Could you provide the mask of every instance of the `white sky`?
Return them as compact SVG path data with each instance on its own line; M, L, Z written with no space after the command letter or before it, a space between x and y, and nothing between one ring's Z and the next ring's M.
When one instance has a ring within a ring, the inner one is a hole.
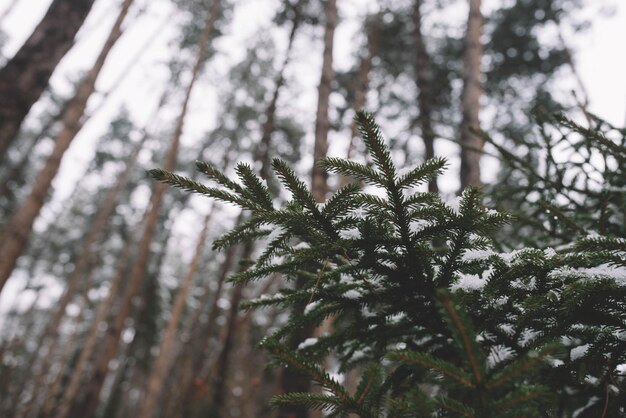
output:
M120 75L126 75L122 84L76 139L63 161L62 169L55 182L55 194L51 204L46 206L38 222L40 226L52 220L93 154L95 143L122 104L127 105L138 120L145 121L152 110L168 75L162 63L166 61L169 50L167 43L177 33L168 0L137 0L130 19L135 20L140 5L148 10L131 25L112 53L98 82L98 90L105 93ZM590 7L579 13L597 17L599 8L615 11L609 16L594 20L592 28L581 35L566 34L566 40L576 51L576 65L589 94L591 111L615 124L623 126L626 118L626 49L623 45L626 40L626 2L622 0L593 0ZM259 25L269 25L279 0L238 0L232 30L217 43L221 56L212 62L205 73L202 85L195 90L182 144L194 142L214 125L218 105L214 91L227 74L229 66L241 59L246 43ZM91 65L116 15L119 2L97 0L84 29L79 34L79 42L66 57L51 81L54 87L62 91L71 92L67 76L74 76ZM311 140L321 59L321 43L317 44L318 52L309 49L297 56L297 61L290 69L290 77L297 77L301 91L300 100L294 105L301 111L310 131L307 140ZM26 39L47 9L52 0L21 0L1 24L9 39L1 53L9 58ZM353 54L355 33L358 29L358 20L366 7L370 7L374 0L338 0L342 20L336 34L335 66L346 68ZM136 59L136 54L149 43L149 48L129 72L128 63ZM562 90L566 91L575 85L570 76L564 73ZM497 7L505 0L485 0L485 11ZM279 48L284 48L286 33L277 33L275 37ZM0 0L0 15L8 7L12 0ZM465 20L465 12L461 9L457 15L445 18ZM311 33L301 35L300 43L310 42ZM305 152L302 167L309 167L311 159ZM455 180L448 183L448 192L455 191L457 184ZM96 96L90 103L90 108L95 108L100 100ZM439 152L446 152L454 148L438 145ZM4 289L3 299L14 292Z

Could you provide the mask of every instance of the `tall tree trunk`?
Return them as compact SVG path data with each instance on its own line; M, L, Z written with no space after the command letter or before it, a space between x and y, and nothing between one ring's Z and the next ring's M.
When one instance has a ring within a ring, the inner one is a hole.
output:
M422 0L416 0L414 6L413 20L414 24L414 35L416 59L415 64L415 79L418 90L418 100L419 114L418 119L425 148L424 160L428 160L434 157L434 147L435 135L433 130L432 117L434 102L435 101L432 82L433 82L433 72L432 61L427 50L424 38L421 9ZM437 179L435 178L429 182L428 187L429 192L438 193Z
M109 362L115 355L124 326L126 320L130 314L133 300L140 290L147 268L150 256L150 248L156 229L158 217L167 186L162 183L155 183L153 189L144 228L139 245L138 253L129 276L127 280L128 284L123 296L114 322L108 330L103 346L103 352L100 358L86 394L87 403L93 404L93 399L98 399L108 371ZM220 10L220 0L215 0L207 14L207 20L199 39L197 56L185 94L180 113L177 119L170 147L164 161L164 169L170 171L175 169L179 146L190 99L194 86L200 75L202 66L205 60L209 42L214 27L214 23ZM66 418L72 401L71 397L59 413L56 418Z
M53 180L59 169L63 155L84 124L84 115L88 100L94 91L97 78L111 50L122 34L122 25L133 0L124 0L121 10L95 63L80 83L75 96L67 106L62 118L64 126L55 139L54 147L44 166L38 173L30 193L19 206L0 237L0 253L4 254L0 261L0 291L10 276L16 264L17 260L23 251L31 233L33 224L45 202ZM0 97L4 94L0 93Z
M244 284L237 284L233 289L230 301L230 306L224 330L225 330L224 341L218 357L216 360L216 369L214 374L212 404L213 411L220 416L225 405L227 388L227 381L235 337L237 333L238 325L239 306L242 300ZM254 247L253 242L248 242L245 246L242 253L242 259L248 259L252 254ZM247 267L242 266L239 271L244 271Z
M328 147L328 134L330 129L329 114L329 101L335 74L333 68L333 56L334 34L338 19L338 14L336 0L328 0L326 4L325 17L324 44L321 77L318 89L318 100L316 117L312 175L312 193L317 202L321 203L325 201L328 189L327 180L327 174L316 165L317 161L327 156ZM283 368L281 373L280 392L308 392L310 388L310 380L289 368ZM309 414L307 408L300 406L289 406L278 409L278 418L307 418ZM299 337L303 340L312 335L314 329L304 329ZM296 283L297 287L302 285Z
M100 240L113 214L119 203L119 197L125 188L134 169L139 154L149 136L145 130L143 137L135 146L127 160L126 167L119 175L114 186L108 190L102 202L103 206L98 211L94 220L90 224L89 230L80 248L80 252L76 260L74 269L67 279L67 287L59 300L55 305L52 315L42 335L39 339L38 347L47 346L46 354L41 360L46 365L42 368L46 370L51 360L59 333L59 328L67 306L75 296L79 286L92 261L93 248Z
M4 156L17 134L22 122L30 110L31 106L37 101L47 86L49 79L57 65L72 46L76 35L90 11L95 0L53 0L46 14L25 43L16 54L0 71L0 159Z
M222 263L217 281L217 287L214 293L213 300L210 306L207 319L203 326L201 323L201 310L197 311L192 320L190 330L195 330L200 329L199 335L194 338L190 345L191 350L183 357L182 370L182 386L180 401L177 407L178 411L184 411L183 416L190 416L194 403L196 389L194 385L201 377L201 371L205 368L206 358L206 354L209 348L210 338L214 331L219 311L218 303L221 296L223 287L235 261L237 247L231 247L226 250L225 257ZM206 301L211 294L207 288ZM241 213L239 219L243 219ZM238 219L237 224L241 222Z
M173 344L179 327L180 320L187 300L188 294L194 279L197 274L207 237L209 223L211 216L211 211L205 218L203 228L199 236L194 255L191 261L186 275L177 294L169 321L162 340L157 358L152 366L148 382L147 392L139 417L147 418L151 418L154 414L157 404L158 398L161 392L166 375L171 365Z
M483 17L480 9L482 0L469 0L469 9L467 29L464 42L463 69L463 88L461 100L462 104L462 120L460 132L461 154L461 169L460 174L461 190L469 185L481 186L480 171L480 163L481 151L484 145L484 139L472 132L480 128L479 114L480 108L480 99L482 94L481 71L481 60L483 53L483 47L480 40L483 30Z
M288 39L288 43L284 59L276 79L273 94L265 113L265 121L263 125L262 134L258 154L267 156L262 160L261 173L261 177L265 179L269 178L270 167L269 148L271 140L271 136L274 131L275 115L277 103L279 98L280 92L285 82L285 78L284 74L289 62L291 53L296 33L300 24L300 16L297 10L294 10L295 14L292 23L292 27Z
M359 71L353 106L354 112L365 108L369 84L369 79L372 68L374 58L377 54L378 44L378 33L382 14L378 13L372 20L369 26L367 44L367 52L361 63ZM358 135L358 127L355 119L351 125L351 134L346 155L346 159L350 160L354 151L355 141ZM340 176L340 187L346 185L351 179L346 176Z
M106 297L100 304L97 311L82 347L79 357L74 367L68 384L63 393L63 397L59 403L57 416L61 416L69 410L80 388L82 381L82 377L88 365L88 361L92 356L99 338L99 328L105 321L112 308L124 281L131 254L131 250L135 240L129 239L124 246L117 265L115 275L111 283L109 291Z
M330 129L329 114L329 101L335 74L333 67L333 54L334 34L338 18L336 0L327 0L325 15L326 19L324 35L324 47L321 77L318 89L318 100L316 116L314 153L313 151L314 165L312 171L312 192L315 198L319 202L324 202L327 191L327 173L320 169L316 164L320 159L326 157L328 149L328 134Z

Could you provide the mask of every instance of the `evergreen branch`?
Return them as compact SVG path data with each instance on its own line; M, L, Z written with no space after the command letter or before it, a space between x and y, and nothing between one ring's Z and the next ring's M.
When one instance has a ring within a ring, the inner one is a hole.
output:
M335 396L315 393L290 392L272 397L269 402L274 409L286 405L301 405L308 409L327 411L335 410L343 406L343 403L341 399Z
M405 350L393 352L388 356L390 359L410 365L415 365L436 371L456 381L469 388L476 388L475 384L471 382L471 377L464 371L453 364L425 353L424 353Z
M355 119L367 148L380 172L384 174L386 184L390 184L396 182L396 171L388 148L385 144L379 129L373 117L369 112L359 111L356 114Z
M348 210L356 208L362 205L354 197L358 195L361 188L357 183L349 183L341 188L328 199L322 211L323 216L333 219L340 215L344 215Z
M443 158L436 157L426 161L403 176L399 178L397 186L398 188L402 189L410 187L415 187L428 182L441 174L448 162Z
M512 379L523 375L532 370L535 366L546 358L559 350L561 346L558 344L550 344L538 351L533 355L528 358L519 360L509 365L495 375L493 377L487 385L488 388L495 388L507 383Z
M199 171L218 183L219 184L241 195L245 194L244 193L244 189L240 185L235 182L231 180L218 169L209 163L202 161L196 161L196 166Z
M350 396L345 391L345 389L322 369L296 353L287 351L283 349L278 341L266 339L262 344L287 365L301 371L323 387L330 391L341 401L349 400Z
M239 163L236 168L236 171L243 183L253 197L258 201L264 209L271 211L274 209L272 199L268 187L264 185L260 178L254 174L251 167L247 164L243 163Z
M318 166L326 170L326 171L363 181L370 184L385 187L386 181L384 177L370 167L361 164L354 161L331 157L327 157L317 162Z
M160 169L151 169L147 171L152 178L163 183L191 192L200 194L210 196L213 189L208 187L189 178L167 171Z
M477 418L474 410L468 406L462 403L447 397L441 397L435 401L439 406L446 410L454 413L466 418Z
M499 410L510 408L514 406L544 397L548 394L547 387L537 385L532 387L526 386L522 387L509 393L502 399L492 404L492 408Z
M315 199L302 180L298 178L293 170L283 161L279 159L272 159L272 165L278 177L288 190L293 194L294 198L310 211L313 213L319 213Z
M355 391L354 398L357 404L363 404L366 398L376 383L380 384L381 374L382 371L379 365L375 364L370 364L365 371Z
M448 292L444 290L438 291L439 301L447 315L447 317L460 337L461 342L469 361L476 384L481 384L482 380L481 363L477 357L479 354L478 347L476 347L475 339L473 339L467 334L472 332L471 327L465 316L458 311L454 305Z

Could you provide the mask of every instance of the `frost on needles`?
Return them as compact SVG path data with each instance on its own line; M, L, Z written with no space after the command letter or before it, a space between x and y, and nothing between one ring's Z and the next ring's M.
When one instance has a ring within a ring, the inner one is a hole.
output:
M511 221L508 214L483 207L481 192L473 187L463 191L456 209L443 202L439 195L416 190L441 173L447 161L436 157L401 175L371 114L358 112L357 121L373 166L337 158L326 158L318 163L329 172L351 177L355 180L335 192L324 205L317 204L308 187L285 162L275 158L272 163L274 173L291 197L278 207L265 183L247 164L239 164L235 181L207 163L197 162L198 169L216 185L208 186L163 170L150 170L150 174L160 181L246 209L248 218L214 242L215 250L253 240L266 240L249 269L231 276L233 283L249 283L280 274L284 285L278 294L246 302L249 308L274 306L290 314L288 322L261 343L282 363L307 375L325 390L319 393L288 393L273 398L272 405L290 403L327 411L329 416L344 417L351 413L364 417L584 417L590 406L600 405L606 417L622 415L626 402L626 241L623 236L606 235L580 236L556 250L525 248L509 253L498 253L493 244L494 236L503 241L502 226ZM351 392L321 366L329 354L337 360L340 373L355 372L361 375L356 391ZM331 317L333 325L328 334L304 341L293 351L285 349L287 340L321 323ZM374 186L376 193L366 193L361 185Z

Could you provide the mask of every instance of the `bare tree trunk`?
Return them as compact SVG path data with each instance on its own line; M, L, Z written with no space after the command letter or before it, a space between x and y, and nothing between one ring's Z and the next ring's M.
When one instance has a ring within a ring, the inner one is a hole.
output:
M109 362L115 355L124 326L125 321L129 317L133 301L140 288L144 278L150 256L150 246L155 233L158 217L167 186L162 183L155 183L151 197L150 204L139 246L138 253L129 276L127 280L128 284L123 296L114 322L108 330L103 346L104 348L86 394L87 403L94 405L93 400L99 398L102 387L108 371ZM187 87L180 114L177 119L169 150L164 160L164 169L170 171L175 169L177 156L192 91L200 75L202 66L205 60L209 42L214 27L214 23L220 10L220 0L215 0L207 14L207 20L200 37L196 59L192 72L192 76ZM71 406L72 397L66 395L67 399L56 418L66 418Z
M432 117L434 102L435 101L433 89L433 72L432 61L427 50L424 38L421 9L422 0L416 0L414 6L413 20L414 22L414 34L416 58L415 65L415 78L418 91L418 101L419 111L418 122L420 126L425 149L424 159L428 160L434 157L434 147L435 135L433 130ZM437 179L435 178L429 182L428 187L429 192L438 193Z
M95 90L95 83L109 53L122 34L122 25L133 0L125 0L115 23L95 63L80 83L76 94L66 108L62 118L64 126L55 139L54 147L44 166L37 175L31 192L20 205L8 223L0 239L0 253L4 254L0 262L0 291L10 276L16 264L17 260L23 251L31 233L33 224L45 202L53 180L59 169L63 155L84 124L84 115L88 99Z
M157 405L158 398L161 392L166 375L171 365L173 344L178 330L180 321L187 299L188 294L199 267L207 236L209 223L211 216L211 211L204 219L204 225L196 246L195 253L191 261L186 275L183 281L176 297L170 318L161 343L158 356L152 367L148 382L147 392L139 417L150 418L153 416Z
M24 119L30 110L31 106L37 101L47 86L49 79L57 65L72 46L76 35L90 11L95 0L54 0L50 6L46 14L29 38L16 54L0 71L0 158L4 156L15 137Z
M322 69L320 83L318 89L318 101L316 117L314 153L313 151L314 165L312 171L312 192L315 198L319 202L324 202L327 191L327 173L320 169L316 164L320 159L326 157L328 149L328 134L330 129L329 114L329 101L335 74L333 68L333 54L334 34L338 18L336 0L327 0L326 5L326 21L324 35L324 45Z
M227 381L232 352L233 350L234 339L237 333L238 325L239 306L242 300L244 284L237 284L233 289L230 302L230 306L225 327L225 331L224 342L219 355L216 361L216 369L214 375L213 387L212 408L216 413L220 413L225 405L227 386ZM254 247L253 243L249 242L245 246L242 253L242 259L248 259L252 254ZM241 267L239 271L243 271L248 267ZM208 380L206 375L204 380Z
M377 53L378 45L378 33L381 17L380 13L374 17L369 26L367 45L367 51L366 55L363 59L360 66L353 107L355 111L363 109L366 104L367 94L369 87L369 79L372 68L373 60ZM351 135L350 140L346 154L346 159L351 160L356 140L358 134L358 127L355 119L351 125ZM346 176L340 176L340 187L346 185L351 179Z
M318 89L318 101L316 117L314 150L313 154L314 164L312 170L312 193L315 199L320 203L325 201L328 189L327 180L327 173L320 169L315 163L326 156L328 149L328 134L330 129L329 114L329 101L335 74L333 68L333 54L334 34L338 19L336 0L329 0L326 2L323 59L320 83ZM281 374L280 392L307 392L311 389L309 379L288 368L283 368ZM299 406L288 406L279 408L277 418L307 418L309 414L306 408ZM306 338L313 334L313 329L302 330L301 339Z
M221 297L223 286L234 264L237 247L230 247L226 251L218 277L217 281L217 285L205 324L201 327L201 310L197 311L192 320L190 330L200 329L199 335L191 341L191 349L186 356L183 357L184 361L181 367L183 369L182 376L182 383L181 398L177 410L186 412L181 416L189 416L194 405L195 391L194 384L197 379L201 379L201 370L205 367L206 357L210 342L210 338L215 328L217 318L219 313L218 302ZM242 214L240 214L239 219L235 224L239 224ZM210 292L205 294L210 297Z
M117 265L115 276L112 281L109 291L106 297L99 306L96 315L88 332L79 357L74 367L70 381L59 404L59 408L63 408L66 402L71 402L75 397L78 391L83 373L87 366L87 362L91 357L97 344L99 333L99 326L105 321L107 316L111 310L125 276L125 272L129 262L133 241L129 240L125 245ZM36 387L33 396L37 396L38 388ZM30 410L26 410L25 417L29 416ZM40 378L35 383L37 384L44 379Z
M287 48L284 59L276 79L273 95L267 108L265 114L265 121L263 127L262 136L258 153L267 157L262 160L261 177L265 179L269 179L270 164L269 151L269 147L271 140L271 136L275 128L274 124L275 120L275 112L281 89L285 82L284 72L289 62L295 36L300 23L300 17L297 10L293 10L296 14L292 22L292 27L289 35Z
M480 128L479 114L480 108L480 99L482 94L481 71L481 60L483 53L483 48L480 40L483 30L483 17L480 10L482 0L469 0L469 11L467 29L464 42L463 69L463 90L461 99L462 105L462 119L460 137L461 147L461 169L460 174L461 190L468 186L481 186L480 171L480 163L481 151L484 145L484 139L472 132Z

